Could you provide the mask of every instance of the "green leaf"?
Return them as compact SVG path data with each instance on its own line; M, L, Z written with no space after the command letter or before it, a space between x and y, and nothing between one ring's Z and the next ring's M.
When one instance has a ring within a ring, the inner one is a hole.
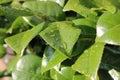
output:
M40 67L41 69L41 58L37 56L33 55L27 55L22 57L21 57L17 63L16 66L15 70L12 72L12 76L13 80L39 80L43 78L43 76L41 76L40 71L41 73Z
M7 67L7 71L10 72L15 70L16 66L17 63L20 58L20 56L17 56L10 61L9 62Z
M75 73L74 69L73 71L71 67L62 67L61 70L51 69L51 77L55 80L73 80L73 77Z
M58 72L56 71L58 70L52 69L50 71L50 75L53 80L66 80L68 79L64 79L66 78L63 76Z
M96 22L93 21L88 19L82 18L78 19L76 19L72 21L75 25L80 26L88 26L92 28L96 29ZM96 19L96 21L97 21L97 20Z
M19 56L20 54L23 55L24 50L30 41L43 29L44 25L44 23L43 23L39 24L39 25L35 27L30 30L20 33L10 37L6 38L5 41L15 52L16 50L16 52Z
M27 25L28 25L21 16L17 18L16 18L14 22L13 22L11 26L8 30L7 33L17 33L23 30L22 29L23 26L25 29ZM22 27L21 27L21 26L22 26Z
M6 54L6 50L4 46L0 44L0 58L1 58Z
M11 3L12 8L19 9L23 9L23 8L20 2L19 1L15 1L15 0Z
M45 72L50 69L59 64L66 59L67 59L67 55L66 57L63 53L57 51L53 52L55 51L50 47L47 47L45 50L42 60L42 64L41 71L42 73Z
M82 5L82 3L78 0L69 0L65 6L64 9L64 11L68 11L72 10L85 17L90 17L97 16L96 12L93 11L86 7L87 6Z
M73 47L78 39L79 36L81 31L80 29L74 27L74 25L70 22L55 22L51 24L47 27L49 28L47 28L40 33L41 37L51 46L55 49L59 51L60 51L66 55L71 56L71 54ZM66 33L67 31L67 35Z
M39 15L40 17L45 19L46 20L57 20L55 19L59 20L63 20L65 16L62 10L62 7L57 4L57 3L50 1L28 1L30 2L25 2L23 5L23 7L30 9L33 13Z
M29 27L28 25L32 26L33 27L42 22L42 21L39 20L33 16L19 16L21 17L17 17L14 21L11 26L8 30L7 33L13 33L14 34L19 32L19 33L24 31L30 28Z
M29 16L34 15L28 10L21 10L12 8L7 6L8 7L4 6L4 7L0 5L0 12L3 12L1 13L0 14L1 15L6 15L7 14L15 17L22 16Z
M63 76L68 80L73 80L73 76L75 73L74 69L73 71L71 67L63 67L62 66L61 71L62 76Z
M75 63L76 64L73 64L72 68L80 73L84 74L85 75L91 79L92 80L96 80L97 73L98 67L99 69L99 65L101 61L102 56L105 43L100 43L96 42L96 43L92 45L89 49L85 50L81 56L79 57Z
M0 28L0 44L4 44L4 39L6 36L6 29L4 28Z
M86 49L90 47L94 42L92 38L79 37L79 38L75 45L73 49L72 56L75 56L80 54Z
M120 72L117 72L117 71L113 69L109 71L109 73L114 80L120 80Z
M73 22L77 27L81 29L82 33L81 31L81 37L91 39L91 38L95 38L96 34L96 23L90 20L86 19L75 19L77 20L73 20Z
M75 75L74 76L73 80L91 80L89 78L84 75L77 74Z
M41 23L42 21L43 23L43 21L33 16L24 16L22 17L26 23L33 27Z
M98 39L96 40L103 42L105 42L109 44L120 45L120 37L117 36L120 36L120 34L118 34L120 31L120 20L119 15L120 17L120 12L118 12L114 14L113 14L109 12L105 12L99 19L97 25L97 35Z
M12 1L13 0L0 0L0 4L4 4Z
M103 0L101 1L97 0L93 0L93 2L95 5L96 6L100 8L98 9L102 9L100 10L104 9L112 13L114 13L118 10L117 9L116 5L113 4L112 0ZM116 2L115 0L114 2Z
M63 7L65 2L65 0L39 0L42 1L52 1L57 3L61 6Z

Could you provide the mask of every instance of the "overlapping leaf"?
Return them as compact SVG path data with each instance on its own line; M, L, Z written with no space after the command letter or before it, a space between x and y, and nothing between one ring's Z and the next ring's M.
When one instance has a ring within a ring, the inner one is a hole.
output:
M13 22L11 26L8 30L7 33L11 33L15 34L19 32L22 32L30 28L29 27L28 25L32 26L33 27L42 22L43 21L41 21L36 18L32 16L21 16L17 18L16 18L14 22ZM23 29L23 27L24 27L24 28Z
M63 53L57 51L53 52L55 51L50 47L47 47L45 51L44 55L42 59L42 63L41 70L42 73L54 67L59 64L66 59L67 59L67 55L66 57Z
M43 29L44 23L43 23L39 24L39 25L35 27L30 30L17 34L13 36L9 37L5 39L6 43L15 51L16 51L16 53L20 55L20 54L23 55L24 50L30 41Z
M88 77L90 78L88 79L95 80L96 80L97 76L97 72L101 59L103 52L104 47L104 43L97 43L96 41L96 43L92 45L89 49L84 51L82 55L79 57L75 63L76 64L73 64L72 68L80 73L81 73L87 76Z
M2 6L0 4L0 13L1 11L0 16L2 15L6 15L7 14L15 17L22 16L29 16L33 15L30 11L26 10L22 10L16 9L10 7Z
M59 51L60 51L66 55L71 56L71 54L73 47L78 39L79 36L81 31L80 29L74 27L72 23L71 25L71 22L54 22L56 23L52 23L52 24L47 27L49 28L47 28L43 31L40 33L41 37L51 46L55 49Z
M74 69L73 71L71 67L62 67L61 70L51 69L50 73L51 71L51 77L55 80L73 80L73 77L75 73Z
M11 27L8 29L7 33L12 33L19 32L21 28L21 32L22 31L21 26L27 27L25 26L29 25L27 24L26 23L23 19L22 17L18 17L13 23Z
M120 17L120 12L118 12L114 14L113 14L109 12L105 12L99 19L97 25L97 33L98 41L106 42L107 43L116 45L120 45L120 38L119 35L120 37L119 31L120 33L120 20L119 15Z
M41 75L41 69L40 71L41 65L41 58L37 56L33 55L28 55L26 56L25 56L19 59L16 65L16 67L14 71L12 72L12 76L13 80L38 80L43 79L44 80L46 79L42 76Z
M62 10L62 7L57 4L57 3L50 1L28 1L30 2L25 2L23 5L23 7L30 9L32 12L38 15L42 18L43 18L47 20L54 20L58 19L59 20L63 20L64 16L65 16Z
M61 6L63 7L65 2L65 0L39 0L42 1L53 1L57 3Z
M85 6L81 4L79 0L69 0L65 6L64 9L64 11L68 11L72 10L76 12L85 17L91 17L92 15L92 17L97 15L96 12L92 11L88 8Z
M11 0L0 0L0 4L2 4L7 3L13 1Z

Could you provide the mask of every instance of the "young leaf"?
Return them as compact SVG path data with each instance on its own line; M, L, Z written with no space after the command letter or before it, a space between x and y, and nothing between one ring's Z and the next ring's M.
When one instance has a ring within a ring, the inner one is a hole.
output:
M44 53L42 60L41 72L43 73L48 70L59 64L66 59L67 59L67 56L60 52L56 51L54 52L52 48L51 47L47 47Z
M98 39L96 40L103 42L105 42L109 44L120 45L120 37L117 36L120 36L120 34L118 34L120 31L120 20L119 15L120 17L120 11L118 12L114 14L113 14L109 12L105 12L99 19L97 25L97 35Z
M47 28L40 33L40 36L51 46L55 49L59 51L60 51L66 55L71 56L71 54L73 47L78 39L79 36L81 31L80 29L74 27L72 23L71 25L71 22L56 22L52 23L52 24L47 27L49 28Z
M89 48L90 49L85 50L81 56L79 57L75 63L76 64L73 64L72 68L80 73L81 73L88 77L92 80L96 80L97 75L97 71L99 67L99 65L101 61L102 56L105 43L100 43L96 42L96 43Z
M20 33L10 37L6 38L5 41L15 52L16 50L16 52L19 56L20 54L23 55L24 50L30 41L43 29L44 23L43 23L39 24L39 25L35 27L30 30Z

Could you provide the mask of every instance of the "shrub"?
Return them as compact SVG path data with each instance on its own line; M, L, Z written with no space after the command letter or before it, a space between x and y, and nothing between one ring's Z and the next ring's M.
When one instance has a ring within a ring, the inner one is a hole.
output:
M118 0L115 1L111 0L106 0L102 1L98 0L38 0L1 0L0 3L0 44L2 48L4 43L10 46L15 53L15 58L10 61L7 69L3 72L1 72L0 77L6 76L7 72L13 80L114 80L120 80L119 70L120 72L120 61L119 63L120 57L120 33L119 35L120 29L120 14L119 7L120 1ZM0 53L0 55L2 54L4 53Z

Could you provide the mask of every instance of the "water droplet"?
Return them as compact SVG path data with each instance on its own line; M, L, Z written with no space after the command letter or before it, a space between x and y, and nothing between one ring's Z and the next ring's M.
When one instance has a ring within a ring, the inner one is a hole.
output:
M52 33L55 31L53 30L49 31Z
M53 34L49 36L54 37L55 37L55 34Z
M54 39L57 41L60 39L56 38Z
M63 48L67 49L67 45L64 41L63 44Z

